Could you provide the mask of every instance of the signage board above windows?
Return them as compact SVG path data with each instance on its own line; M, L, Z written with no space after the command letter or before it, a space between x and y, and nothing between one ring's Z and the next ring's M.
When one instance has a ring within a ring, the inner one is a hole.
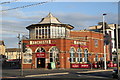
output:
M45 58L45 52L39 52L41 53L36 53L36 57L39 58Z
M86 42L74 41L74 44L85 45L86 45Z
M90 68L90 64L71 64L71 68Z
M30 41L30 45L35 44L51 44L51 40L46 40L42 41Z

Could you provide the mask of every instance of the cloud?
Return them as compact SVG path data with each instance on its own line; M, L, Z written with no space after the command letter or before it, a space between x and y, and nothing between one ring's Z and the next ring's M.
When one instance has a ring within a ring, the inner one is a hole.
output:
M4 41L5 41L7 47L17 47L17 41L18 41L16 37L19 32L25 32L28 33L28 30L26 28L27 26L32 24L34 23L38 23L43 17L47 16L49 12L41 11L31 12L33 13L27 12L23 12L19 10L15 10L16 13L13 13L13 11L4 12L2 18L3 16L3 20L0 20L1 23L2 21L2 27L3 31L2 33L3 37L2 35ZM75 13L73 12L71 13L57 12L52 14L59 19L62 23L69 24L73 25L75 28L74 30L86 29L90 26L92 26L96 24L100 21L102 21L101 15L93 15L81 13ZM116 23L118 19L117 18L117 14L112 14L112 13L106 16L106 21L107 19L108 23ZM14 31L18 31L18 32L14 32ZM8 29L10 31L7 31ZM6 31L4 31L5 29ZM9 36L10 35L12 36Z
M10 47L13 48L18 47L18 39L16 34L16 37L4 37L3 39L5 43L6 48Z
M64 23L68 23L74 26L76 28L74 30L86 29L90 26L96 25L99 21L103 21L102 20L101 16L102 17L101 15L93 15L78 13L67 13L69 14L65 13L67 14L61 13L56 13L55 15L60 18L58 19ZM110 14L106 16L107 19L105 20L109 23L117 23L118 18L117 20L117 14Z

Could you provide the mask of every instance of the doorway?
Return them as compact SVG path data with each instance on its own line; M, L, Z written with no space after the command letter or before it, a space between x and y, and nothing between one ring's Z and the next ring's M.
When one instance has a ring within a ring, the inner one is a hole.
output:
M37 68L45 68L45 58L37 58Z

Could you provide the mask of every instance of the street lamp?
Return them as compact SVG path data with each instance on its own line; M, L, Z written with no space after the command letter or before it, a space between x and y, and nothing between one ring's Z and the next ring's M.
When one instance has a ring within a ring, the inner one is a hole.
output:
M118 72L117 70L118 74L117 72L118 78L118 80L119 80L120 76L119 78L119 59L118 46L118 25L116 25L116 47L117 59L117 68Z
M104 42L104 68L106 71L106 44ZM106 15L108 14L103 14L103 34L105 37L105 15Z

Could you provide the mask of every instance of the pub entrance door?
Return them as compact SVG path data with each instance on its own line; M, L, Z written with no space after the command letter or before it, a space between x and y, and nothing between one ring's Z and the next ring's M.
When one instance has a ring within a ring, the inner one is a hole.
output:
M37 68L45 68L45 58L37 58Z

